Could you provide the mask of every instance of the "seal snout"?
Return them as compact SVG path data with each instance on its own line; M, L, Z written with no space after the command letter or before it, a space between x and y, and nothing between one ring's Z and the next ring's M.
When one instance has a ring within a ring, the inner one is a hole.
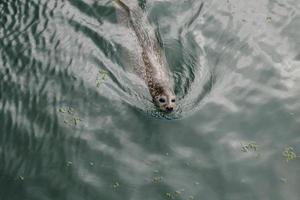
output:
M162 111L168 112L169 113L175 110L176 105L175 101L175 97L174 96L166 95L161 95L155 98L158 99L155 102L156 106Z
M166 109L166 111L170 112L174 110L173 106L167 106Z
M152 93L153 99L156 106L162 111L170 113L171 112L175 110L176 106L176 97L174 94L173 90L172 90L165 86L166 87L158 87L154 88L156 91L156 93Z

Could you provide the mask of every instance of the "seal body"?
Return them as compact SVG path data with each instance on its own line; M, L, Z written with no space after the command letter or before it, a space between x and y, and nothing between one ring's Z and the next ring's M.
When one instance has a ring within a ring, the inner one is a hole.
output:
M125 12L127 16L128 20L128 25L134 32L137 38L141 51L140 51L142 59L143 66L137 66L145 69L135 69L139 72L138 74L145 82L148 87L150 94L152 97L153 101L158 108L164 111L170 111L174 110L176 102L174 91L174 85L172 80L171 82L169 67L163 50L160 46L157 39L153 28L148 24L146 19L142 10L138 7L137 3L134 8L130 7L120 0L114 0Z

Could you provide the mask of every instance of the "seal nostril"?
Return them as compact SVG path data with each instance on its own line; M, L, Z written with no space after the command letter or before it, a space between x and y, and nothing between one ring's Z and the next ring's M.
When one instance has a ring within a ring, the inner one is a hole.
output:
M166 107L166 110L169 111L173 111L173 107Z

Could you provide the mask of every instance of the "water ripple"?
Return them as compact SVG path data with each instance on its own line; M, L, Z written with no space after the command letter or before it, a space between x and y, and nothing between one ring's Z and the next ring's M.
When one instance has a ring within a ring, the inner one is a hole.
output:
M299 157L300 92L298 87L300 79L299 65L300 61L299 47L300 5L298 0L279 1L275 0L249 1L232 0L206 1L201 8L201 2L195 0L177 1L156 0L140 1L145 13L160 39L160 44L164 49L176 84L175 91L179 98L177 111L168 114L157 111L152 102L145 83L126 68L126 50L135 52L136 40L131 32L117 21L115 5L109 0L98 1L94 0L5 0L0 2L0 187L0 199L149 199L263 199L267 196L273 199L298 199L299 158L286 162L282 153L287 146L292 146ZM250 143L257 143L257 151L243 151L242 147Z

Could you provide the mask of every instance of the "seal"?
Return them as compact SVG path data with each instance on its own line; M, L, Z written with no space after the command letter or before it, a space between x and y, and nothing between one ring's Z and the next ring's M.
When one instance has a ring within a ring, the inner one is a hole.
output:
M171 81L169 67L163 49L159 45L159 43L153 28L144 20L143 11L139 8L137 4L135 9L132 9L128 6L121 0L114 0L125 12L128 18L128 24L133 30L137 38L139 44L141 48L141 55L143 62L144 71L141 76L147 85L154 104L162 111L170 112L174 110L176 106L176 97L174 91L174 87Z

